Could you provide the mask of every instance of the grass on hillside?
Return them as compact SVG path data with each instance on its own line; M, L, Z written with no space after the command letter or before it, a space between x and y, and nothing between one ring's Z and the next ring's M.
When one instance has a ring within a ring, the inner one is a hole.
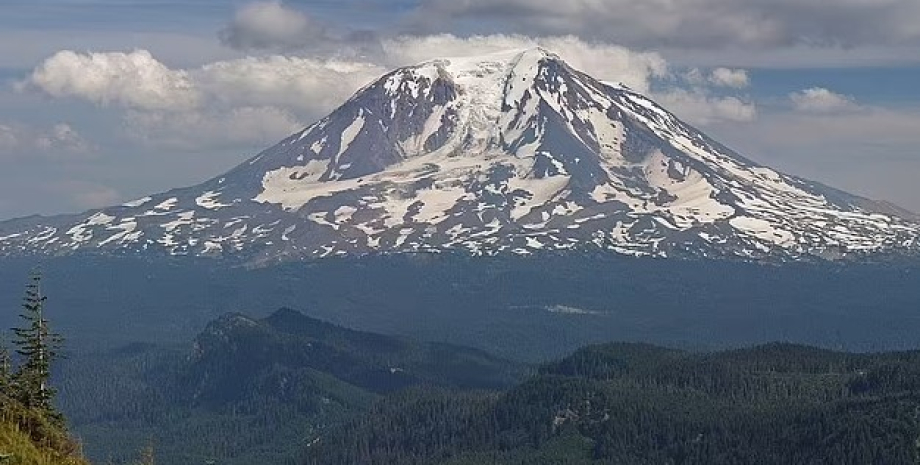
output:
M72 439L59 421L51 421L45 414L34 409L26 408L8 399L0 399L0 465L90 465L82 457L78 443Z
M33 442L29 435L19 430L18 426L0 422L0 464L21 465L89 465L86 461L77 458L63 456L59 453L48 448L41 447Z

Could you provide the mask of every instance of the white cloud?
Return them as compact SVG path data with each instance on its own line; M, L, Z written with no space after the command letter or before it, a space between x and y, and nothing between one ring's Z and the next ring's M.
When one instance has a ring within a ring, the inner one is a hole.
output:
M140 50L127 54L118 52L81 54L70 51L62 51L49 58L19 85L20 89L37 89L50 96L78 98L101 106L122 108L132 136L151 144L190 147L195 144L202 146L227 146L233 144L270 143L300 129L304 119L308 122L335 108L359 88L385 72L386 68L370 63L274 56L221 61L190 69L173 69L158 61L147 51ZM57 143L53 138L47 138L49 146ZM59 131L58 137L66 137L66 131Z
M698 68L692 68L684 73L682 77L684 81L693 86L699 87L708 85L708 80L706 75Z
M47 158L80 158L91 157L94 153L94 147L81 135L67 123L59 123L50 128L39 128L17 124L6 124L0 123L0 158L42 157Z
M171 69L158 61L146 50L139 50L128 53L115 52L82 54L66 50L55 54L43 62L20 87L33 86L54 97L78 97L103 106L116 105L147 110L173 110L190 108L198 104L200 97L185 71Z
M291 50L301 48L313 41L322 39L326 33L325 28L307 17L303 12L287 7L277 0L268 0L246 4L237 11L231 24L220 32L220 38L223 43L234 48L247 50L260 49L268 49Z
M748 72L743 69L735 69L719 67L712 70L707 74L698 68L692 68L681 76L689 85L696 87L725 87L739 89L747 87L751 84Z
M685 121L698 126L708 126L723 122L750 122L755 120L758 114L756 104L734 96L722 97L712 96L699 89L691 90L674 88L669 90L658 92L651 94L656 101Z
M716 68L711 73L709 80L714 86L737 88L744 88L750 86L750 79L747 71L742 69Z
M825 88L818 87L814 87L797 92L791 93L789 96L795 110L807 113L826 113L846 111L852 111L860 108L853 97L833 92Z
M59 52L43 62L20 87L37 89L51 96L80 98L102 106L117 106L140 111L188 111L211 105L216 102L234 106L287 105L314 111L327 111L345 99L359 88L386 72L385 68L371 63L278 56L254 57L216 62L192 69L172 69L154 58L148 51L140 50L127 54L119 52L81 54L70 51Z
M620 46L587 42L573 36L534 38L518 35L497 35L462 37L446 34L428 36L404 36L383 41L382 46L387 62L394 65L407 65L435 58L472 56L512 49L523 49L541 46L560 55L567 63L599 79L620 82L640 91L647 91L652 78L662 76L667 73L667 63L662 57L654 53L636 52Z

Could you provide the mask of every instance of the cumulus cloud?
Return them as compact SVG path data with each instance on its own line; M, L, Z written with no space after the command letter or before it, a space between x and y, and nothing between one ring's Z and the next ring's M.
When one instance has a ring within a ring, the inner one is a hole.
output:
M682 78L689 84L696 87L724 87L740 89L750 86L750 79L747 71L743 69L733 69L720 67L714 69L707 73L697 68L692 68L683 74Z
M190 69L172 69L154 58L148 51L140 50L128 54L117 52L80 54L72 51L59 52L45 61L18 87L37 89L51 96L79 98L103 106L116 106L139 111L189 111L219 103L235 106L291 105L300 108L323 112L343 100L358 88L385 72L385 68L370 63L274 56L221 61Z
M61 158L88 157L93 155L94 147L86 139L67 123L59 123L49 128L39 128L17 124L6 124L0 123L0 157L28 157Z
M157 60L147 50L138 50L128 53L115 52L82 54L66 50L55 54L43 62L20 87L31 86L55 97L72 97L81 98L100 105L116 105L149 110L183 109L195 106L201 98L184 70L172 70Z
M817 87L813 87L798 92L790 93L789 98L795 110L807 113L828 113L846 111L852 111L860 108L853 97L833 92L825 88Z
M49 96L77 98L105 107L115 107L123 111L132 135L146 142L174 146L226 146L233 143L270 143L299 129L305 120L309 122L334 108L359 88L385 72L385 68L371 63L274 56L221 61L190 69L173 69L158 61L148 51L140 50L128 54L119 52L82 54L63 50L48 59L17 87L41 91ZM69 134L63 130L45 140L49 146L57 143ZM9 134L0 133L0 144L8 144Z
M236 13L231 23L219 33L219 37L224 44L234 48L246 50L271 49L290 50L302 48L312 42L325 39L327 32L325 27L311 19L303 12L287 7L277 0L255 2L242 6Z
M710 74L710 82L714 85L722 87L743 88L750 86L750 79L746 70L740 69L717 68Z
M767 48L802 44L832 47L880 44L895 44L920 41L920 26L915 20L920 14L920 4L914 0L842 0L830 3L824 0L686 0L682 1L574 0L564 2L550 0L423 0L413 15L413 24L419 29L459 27L524 32L540 35L575 33L581 36L641 47L708 48L726 48L730 47Z
M728 122L751 122L757 118L757 108L754 103L735 96L721 97L713 96L699 89L691 90L676 88L665 91L660 91L652 94L656 101L689 123L700 126L709 126L717 123Z

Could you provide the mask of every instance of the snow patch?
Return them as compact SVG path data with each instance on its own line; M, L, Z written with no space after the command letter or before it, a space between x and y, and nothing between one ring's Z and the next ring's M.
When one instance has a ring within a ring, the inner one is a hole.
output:
M195 215L195 211L189 211L176 214L177 219L173 221L161 224L161 228L168 232L173 232L183 226L187 226L193 224Z
M154 207L154 210L163 211L167 211L171 210L177 206L178 202L178 198L173 197L162 202Z
M360 133L365 124L365 118L362 110L351 124L342 132L341 137L340 149L338 155L339 156L345 153Z
M148 203L153 200L151 197L145 197L143 198L123 203L122 206L124 207L135 208L140 207Z
M209 191L196 198L195 202L199 206L206 209L211 210L218 210L222 208L230 207L233 205L219 202L217 199L221 193L213 191Z

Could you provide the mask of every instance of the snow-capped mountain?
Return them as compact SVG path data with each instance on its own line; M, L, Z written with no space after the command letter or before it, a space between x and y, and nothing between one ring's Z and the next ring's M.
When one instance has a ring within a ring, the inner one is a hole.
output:
M75 216L22 219L0 223L0 254L63 254L85 251L236 257L255 263L348 255L454 251L473 255L592 249L641 256L715 256L788 259L910 252L920 249L920 226L915 216L895 208L774 171L742 157L683 122L651 100L627 88L604 83L575 70L548 51L537 49L470 58L436 60L394 71L361 90L332 114L225 174L198 185Z

